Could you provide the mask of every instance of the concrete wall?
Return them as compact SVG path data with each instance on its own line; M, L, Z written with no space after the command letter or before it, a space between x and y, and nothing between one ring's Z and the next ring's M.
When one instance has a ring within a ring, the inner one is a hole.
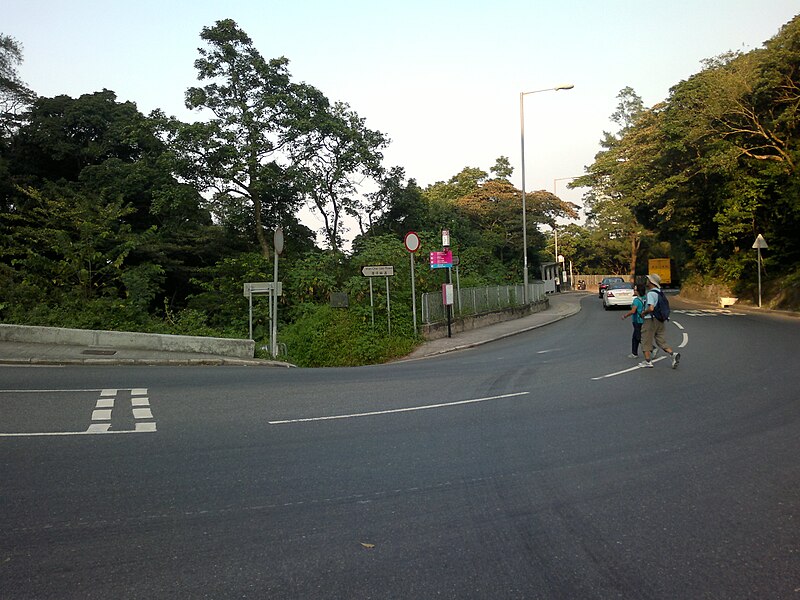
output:
M85 346L90 347L119 348L210 354L243 358L253 358L255 345L254 340L247 340L193 336L186 336L128 332L103 331L31 326L0 324L0 341Z
M460 317L453 320L450 327L453 334L474 329L493 324L523 317L547 309L549 305L549 298L544 299L525 306L512 307L492 312L469 316ZM428 340L440 339L447 336L447 322L442 322L422 325L422 335Z

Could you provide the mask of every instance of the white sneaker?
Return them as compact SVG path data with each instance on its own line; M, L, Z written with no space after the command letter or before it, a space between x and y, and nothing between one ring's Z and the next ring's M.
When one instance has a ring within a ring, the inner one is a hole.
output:
M649 361L642 361L644 362L640 362L638 366L642 368L652 368L655 366Z
M627 357L631 359L638 359L640 355L631 353Z
M680 361L681 355L680 353L676 352L672 355L672 369L676 369Z
M655 358L657 354L659 349L656 347L652 350L651 355L651 360Z

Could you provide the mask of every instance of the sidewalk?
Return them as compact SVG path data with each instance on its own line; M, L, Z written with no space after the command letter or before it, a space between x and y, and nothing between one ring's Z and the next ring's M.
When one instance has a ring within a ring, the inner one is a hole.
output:
M98 348L94 347L0 341L0 364L11 365L162 365L170 366L191 365L219 365L293 367L290 363L260 359L243 359L207 354L114 348ZM584 291L549 295L549 309L521 318L491 325L424 343L408 356L399 360L411 360L429 357L476 346L541 327L573 315L580 311L580 300L588 294Z
M477 346L544 326L573 315L580 311L580 300L591 293L585 292L566 292L548 296L550 307L546 310L532 314L525 317L491 325L455 334L450 338L446 337L426 342L402 360L411 360L429 357L453 351L460 350Z

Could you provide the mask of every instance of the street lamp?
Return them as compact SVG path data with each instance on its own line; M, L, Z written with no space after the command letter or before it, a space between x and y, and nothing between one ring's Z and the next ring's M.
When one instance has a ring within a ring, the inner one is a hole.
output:
M523 245L523 277L524 281L523 300L526 305L528 302L528 268L527 243L526 193L525 163L524 122L524 96L531 94L549 91L569 90L573 88L574 84L564 84L552 88L548 88L526 92L520 92L519 98L520 112L521 161L522 193Z

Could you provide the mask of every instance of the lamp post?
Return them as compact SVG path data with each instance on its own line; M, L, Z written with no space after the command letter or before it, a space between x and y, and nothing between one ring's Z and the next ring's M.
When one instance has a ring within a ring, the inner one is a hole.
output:
M528 302L528 268L527 245L527 230L526 201L525 154L524 131L524 96L537 93L549 91L569 90L573 88L574 84L564 84L552 88L548 88L526 92L520 92L519 98L520 112L521 163L522 193L522 213L523 235L523 282L524 286L523 295L523 300L526 305Z

